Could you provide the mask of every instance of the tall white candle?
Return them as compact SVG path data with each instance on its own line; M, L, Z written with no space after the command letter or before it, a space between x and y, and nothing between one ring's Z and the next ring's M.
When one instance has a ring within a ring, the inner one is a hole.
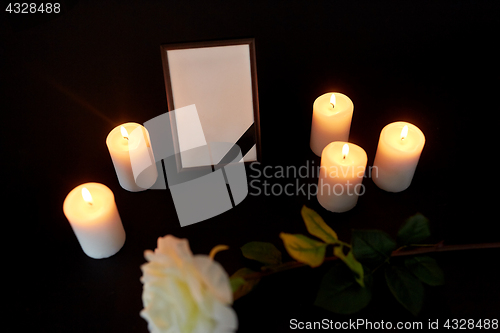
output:
M346 95L339 93L327 93L318 97L313 104L313 112L311 129L310 146L312 150L317 156L321 156L323 150L330 142L337 141L348 141L350 129L354 106L352 101Z
M73 189L67 196L63 204L63 211L71 226L85 254L92 258L98 259L105 258L113 255L119 251L125 242L125 233L116 205L112 191L106 185L91 182L80 185Z
M382 129L379 140L376 154L372 171L372 179L379 188L391 192L399 192L404 190L410 186L416 168L425 143L425 137L422 131L414 125L406 122L399 121L387 125Z
M142 191L153 185L156 181L158 175L147 129L136 123L130 122L115 127L107 136L106 142L120 185L125 189L133 192Z
M319 203L326 209L333 212L344 212L349 210L356 206L359 196L365 192L362 183L367 162L367 156L365 151L360 147L351 143L335 141L326 146L322 153L317 196Z

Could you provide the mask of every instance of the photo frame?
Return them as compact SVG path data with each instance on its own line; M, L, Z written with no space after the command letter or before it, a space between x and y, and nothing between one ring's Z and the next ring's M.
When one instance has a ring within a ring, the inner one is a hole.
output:
M182 159L176 163L182 168L203 167L211 165L219 165L233 158L235 153L241 152L242 159L238 162L250 163L261 160L261 144L255 46L255 41L252 37L245 39L209 41L160 45L168 107L169 111L195 106L196 120L183 120L190 126L181 126L185 134L178 133L181 120L178 113L170 112L176 152L184 151L183 146L190 146L191 135L189 127L198 120L198 126L194 126L193 132L200 124L209 148L215 143L224 143L223 153L219 152L214 156L213 150L211 160L204 159L200 163L200 153L195 148L191 154L175 154Z

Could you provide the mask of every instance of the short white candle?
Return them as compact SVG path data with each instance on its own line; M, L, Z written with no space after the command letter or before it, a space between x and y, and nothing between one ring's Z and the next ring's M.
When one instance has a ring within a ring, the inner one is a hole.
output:
M73 189L67 196L63 204L63 211L71 226L85 254L92 258L98 259L105 258L113 255L119 251L125 242L125 233L116 205L112 191L103 184L90 182L80 185Z
M373 180L378 187L386 191L393 192L399 192L404 190L410 186L416 168L425 143L425 136L419 128L410 123L399 121L387 125L382 129L379 140L373 167L371 172Z
M335 141L326 146L321 155L321 164L319 176L317 197L320 204L326 209L333 212L344 212L349 210L356 206L359 195L364 193L364 189L362 184L367 162L367 156L365 151L360 147L351 143Z
M354 106L352 101L346 95L339 93L327 93L318 97L313 104L313 112L311 129L310 146L312 150L317 156L321 156L323 150L330 142L337 141L348 141L350 130Z
M156 181L158 175L147 129L140 124L129 122L116 127L108 134L106 142L120 185L125 189L133 192L142 191L153 185ZM142 171L143 165L152 166L147 168L141 173L139 177L134 177L134 171L132 165L132 161ZM142 131L135 131L139 127Z

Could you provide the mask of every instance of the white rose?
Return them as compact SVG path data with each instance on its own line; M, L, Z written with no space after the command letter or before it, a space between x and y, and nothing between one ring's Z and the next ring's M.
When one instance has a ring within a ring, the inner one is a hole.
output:
M145 258L149 262L141 266L143 274L141 281L144 285L142 298L144 307L140 314L148 323L149 331L153 333L190 333L233 332L237 329L238 324L236 314L231 306L233 299L228 275L220 264L207 255L192 255L187 239L179 239L170 235L158 239L158 245L154 252L149 250L145 251Z

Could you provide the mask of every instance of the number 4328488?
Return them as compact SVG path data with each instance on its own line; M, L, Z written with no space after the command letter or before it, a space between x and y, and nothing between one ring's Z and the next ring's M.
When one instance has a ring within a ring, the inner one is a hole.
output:
M39 4L35 3L9 3L5 11L9 13L13 13L17 14L19 13L23 14L34 13L48 13L46 14L55 13L60 13L61 9L60 3L43 3Z
M497 330L499 327L499 319L485 319L481 320L481 319L477 320L471 319L465 320L467 319L448 319L443 326L444 328L449 329L486 329L486 330L490 329Z

